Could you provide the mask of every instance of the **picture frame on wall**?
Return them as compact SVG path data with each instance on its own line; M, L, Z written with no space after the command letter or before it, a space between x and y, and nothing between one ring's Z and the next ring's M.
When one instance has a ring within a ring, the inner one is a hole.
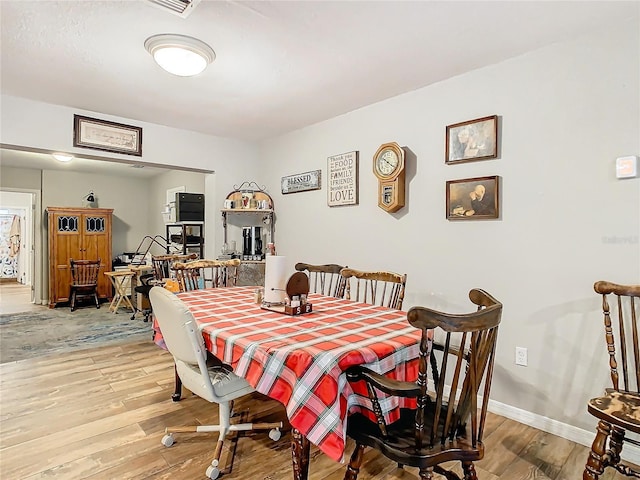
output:
M359 151L353 151L327 157L327 205L331 207L351 205L357 205L359 201L359 192L358 173Z
M493 115L446 126L446 133L445 163L450 164L497 158L498 148L498 119L497 115Z
M453 180L446 182L446 216L448 220L463 220L496 219L500 217L500 176L488 176L472 178Z
M129 155L142 156L142 128L79 115L74 115L73 146Z

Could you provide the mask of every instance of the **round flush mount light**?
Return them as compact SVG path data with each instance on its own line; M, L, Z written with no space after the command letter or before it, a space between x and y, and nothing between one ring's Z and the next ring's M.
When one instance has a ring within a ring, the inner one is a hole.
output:
M71 161L74 157L70 155L63 154L57 153L53 153L52 156L57 160L61 162L67 162Z
M211 47L205 43L195 38L187 36L175 34L160 34L149 37L144 44L147 51L151 54L158 65L168 72L178 76L192 76L201 73L216 57L215 53Z

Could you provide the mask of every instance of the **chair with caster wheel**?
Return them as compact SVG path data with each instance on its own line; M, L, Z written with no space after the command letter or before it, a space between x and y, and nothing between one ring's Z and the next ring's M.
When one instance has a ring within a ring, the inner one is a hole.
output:
M163 446L170 447L174 442L174 433L195 432L219 432L213 460L206 471L206 476L212 480L220 476L219 462L225 437L231 431L270 430L269 437L275 441L279 440L281 435L282 422L272 423L253 423L231 424L231 403L238 398L255 391L253 387L244 379L234 374L230 367L211 356L208 358L202 334L198 330L193 317L185 305L176 295L161 287L151 288L150 299L155 317L161 329L168 351L173 355L177 373L185 387L198 396L208 401L219 405L219 424L182 427L167 427L162 442Z

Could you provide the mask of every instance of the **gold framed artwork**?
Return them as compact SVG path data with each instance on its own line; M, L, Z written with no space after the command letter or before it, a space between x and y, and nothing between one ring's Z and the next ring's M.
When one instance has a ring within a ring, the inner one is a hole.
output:
M497 158L498 144L498 119L497 115L493 115L450 125L446 127L445 163L450 164Z
M448 220L496 219L500 216L499 192L500 188L500 176L488 176L447 181L446 184L446 216Z
M79 115L74 115L73 146L129 155L142 156L142 128Z

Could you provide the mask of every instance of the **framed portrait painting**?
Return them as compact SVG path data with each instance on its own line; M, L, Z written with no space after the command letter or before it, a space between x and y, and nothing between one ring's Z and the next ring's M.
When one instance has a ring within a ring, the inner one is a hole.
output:
M448 220L496 219L500 216L499 194L500 186L500 176L490 176L486 177L481 177L446 181L446 215Z
M497 158L498 134L498 117L494 115L446 126L446 133L445 163L450 164L488 159Z

